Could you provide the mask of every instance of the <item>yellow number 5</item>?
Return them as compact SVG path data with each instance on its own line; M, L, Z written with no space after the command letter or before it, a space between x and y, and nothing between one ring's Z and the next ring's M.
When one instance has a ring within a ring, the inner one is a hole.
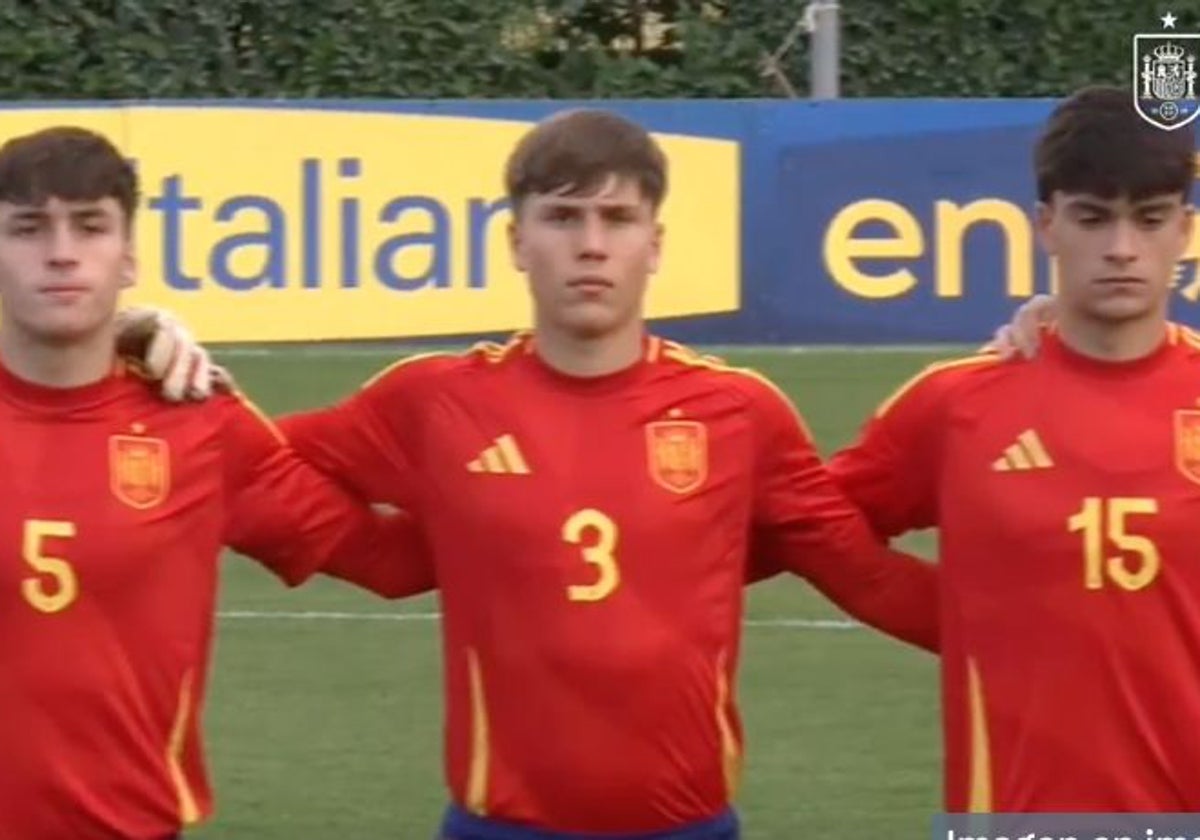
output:
M568 543L581 546L584 561L597 567L598 577L593 584L567 586L568 598L573 601L595 602L606 598L620 585L620 573L615 556L618 539L618 529L616 523L604 513L591 508L580 510L571 515L563 525L562 538Z
M73 538L77 532L74 523L61 521L27 520L24 527L23 544L23 559L39 575L29 577L22 581L22 593L31 606L42 612L55 613L64 609L74 602L78 594L78 581L73 569L67 561L44 553L44 541L49 538Z
M1149 537L1128 533L1127 518L1136 515L1149 515L1158 513L1157 501L1150 498L1111 498L1087 497L1079 512L1068 519L1068 527L1071 532L1082 531L1084 546L1084 575L1085 589L1102 589L1106 577L1125 590L1134 591L1144 588L1154 581L1161 567L1160 551ZM1104 534L1118 550L1139 556L1140 562L1132 569L1129 558L1119 554L1105 557Z

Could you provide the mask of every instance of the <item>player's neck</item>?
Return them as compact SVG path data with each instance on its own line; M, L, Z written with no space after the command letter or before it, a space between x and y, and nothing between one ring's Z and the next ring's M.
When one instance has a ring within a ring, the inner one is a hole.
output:
M10 326L0 329L0 361L9 372L21 380L50 388L71 388L84 386L100 381L112 371L114 360L114 337L111 328L106 328L83 340L66 344L50 344L25 336L21 330Z
M640 360L644 352L644 327L640 321L635 321L615 332L595 337L583 337L540 325L535 330L534 348L541 360L551 368L566 375L584 378L604 376L630 368Z
M1064 312L1059 318L1059 333L1064 344L1084 356L1108 362L1123 362L1134 361L1149 356L1162 345L1167 333L1166 319L1160 317L1132 320L1118 324L1104 323Z

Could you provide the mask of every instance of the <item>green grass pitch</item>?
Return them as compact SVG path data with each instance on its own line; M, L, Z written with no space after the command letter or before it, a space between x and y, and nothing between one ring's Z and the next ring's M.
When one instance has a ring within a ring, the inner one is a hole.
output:
M391 604L325 579L290 592L250 562L233 558L225 564L213 675L205 723L217 798L217 816L193 835L200 840L431 839L445 802L441 772L440 655L433 601L425 598ZM738 802L748 840L807 838L916 838L928 836L930 816L938 809L940 780L935 659L863 628L809 626L789 620L840 618L840 613L796 579L780 579L755 587L749 595L739 693L747 731L746 766ZM776 381L798 404L825 453L848 441L877 403L902 381L931 361L960 354L960 348L931 351L724 351L729 362L754 367ZM333 347L218 354L248 392L269 414L316 406L340 398L399 354L393 351ZM929 556L932 539L918 535L905 545Z

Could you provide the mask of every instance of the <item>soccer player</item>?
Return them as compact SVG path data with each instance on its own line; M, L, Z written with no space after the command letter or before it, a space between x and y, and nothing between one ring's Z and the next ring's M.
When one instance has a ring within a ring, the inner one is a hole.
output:
M930 526L940 530L945 804L948 811L1009 812L1200 811L1200 679L1200 572L1195 555L1200 506L1200 338L1166 319L1174 268L1191 236L1194 135L1190 127L1165 132L1140 120L1125 89L1089 87L1066 100L1052 113L1036 146L1037 228L1043 246L1059 263L1057 324L1033 359L988 354L932 366L885 401L855 444L831 460L831 472L885 538Z
M647 283L657 266L663 233L657 212L667 190L667 165L661 151L644 129L609 112L583 110L560 113L535 127L514 149L505 174L515 217L509 232L516 266L529 277L535 329L501 344L401 361L334 408L284 418L284 430L300 453L363 497L411 511L430 544L443 609L447 779L453 800L443 827L444 840L569 840L600 835L615 840L732 840L739 834L732 807L742 761L742 733L735 694L744 580L775 563L802 575L854 615L900 638L933 650L937 645L936 580L930 565L886 551L831 482L799 415L770 382L647 333L641 310ZM175 384L176 394L204 395L206 358L168 321L151 336L155 374ZM188 370L175 374L162 366L174 357ZM747 572L750 550L760 561Z
M412 569L415 590L426 585L417 536L405 517L379 519L298 458L253 407L229 393L198 405L172 406L158 399L142 381L114 363L113 320L119 292L133 277L131 233L138 188L134 171L107 139L82 129L54 128L8 142L0 153L0 565L0 837L26 840L162 840L208 816L213 804L204 761L200 722L207 680L219 556L223 543L259 559L292 586L320 570L395 593L406 590L405 575Z
M586 837L728 840L739 835L731 805L742 759L742 734L735 696L744 578L750 549L803 576L855 615L910 642L937 647L934 570L918 560L888 554L833 485L798 414L770 382L647 333L641 312L646 286L658 263L663 232L656 213L667 189L667 161L644 129L608 112L581 110L558 114L535 127L516 147L505 171L514 217L509 236L516 266L528 276L536 327L503 345L484 344L463 355L432 355L399 362L336 407L283 419L281 426L299 453L359 494L412 512L430 543L443 609L447 778L453 801L441 833L448 840L529 840Z

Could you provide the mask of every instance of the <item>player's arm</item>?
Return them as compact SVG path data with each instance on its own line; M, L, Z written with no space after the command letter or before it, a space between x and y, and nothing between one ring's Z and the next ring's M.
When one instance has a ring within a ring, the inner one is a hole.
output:
M387 597L403 597L436 588L435 570L418 526L406 512L384 513L352 495L301 458L268 419L239 397L228 397L225 442L228 507L226 545L263 563L289 585L298 585L317 572L337 577Z
M943 422L937 385L919 377L902 387L879 407L852 444L832 456L827 467L838 486L869 521L878 538L885 541L910 531L925 529L937 525L937 478L942 454L938 445Z
M951 422L949 411L954 403L953 394L962 377L979 368L1003 363L1002 357L994 353L982 353L972 357L932 365L902 385L880 405L863 427L857 440L830 459L829 470L839 487L865 515L880 539L886 540L908 532L935 527L939 524L939 477L942 472L944 435Z
M403 508L410 506L413 498L415 475L404 447L405 430L403 426L404 398L402 383L390 381L369 384L342 402L325 408L283 416L276 421L284 437L301 458L361 499Z
M404 489L396 477L407 472L397 436L386 429L373 404L379 396L394 398L404 377L384 376L366 386L360 393L338 405L325 409L295 414L278 420L278 425L301 456L359 496L369 500L395 504ZM231 375L213 365L206 350L171 312L151 307L133 307L120 312L117 321L117 350L148 380L158 383L163 397L171 401L209 399L215 391L235 391Z
M799 575L854 617L895 637L929 650L938 650L938 592L937 567L883 545L860 512L837 486L823 463L800 416L782 394L763 386L756 399L758 440L756 459L756 489L752 549L757 557Z

